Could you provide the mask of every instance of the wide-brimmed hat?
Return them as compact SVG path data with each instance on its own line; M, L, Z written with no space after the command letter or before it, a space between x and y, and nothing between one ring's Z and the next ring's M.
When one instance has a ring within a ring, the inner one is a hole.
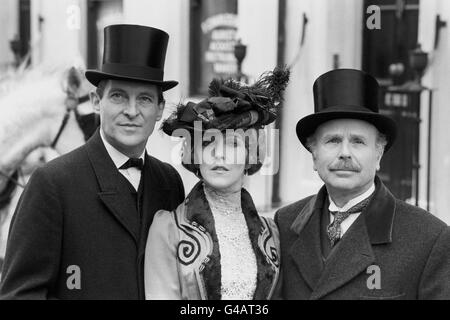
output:
M379 113L378 103L379 101L379 85L376 79L363 71L351 69L338 69L326 73L322 75L315 81L313 86L314 100L314 109L315 113L307 116L298 121L296 128L297 135L301 143L308 149L307 144L307 138L313 134L320 125L328 121L336 119L356 119L365 121L375 126L387 139L386 151L390 148L395 140L397 131L396 123L390 118Z
M175 130L180 129L184 129L192 131L197 129L196 123L201 125L201 130L216 129L222 131L228 129L237 129L258 128L269 124L275 120L277 116L277 108L282 99L282 93L287 86L289 79L289 69L279 67L273 71L264 73L254 84L248 85L238 82L232 79L213 79L209 86L209 97L197 103L193 102L189 102L185 104L179 104L176 110L162 124L161 128L167 135L176 135Z
M85 75L89 82L96 86L103 80L109 79L118 80L127 80L144 82L157 85L161 87L163 91L169 90L177 85L178 81L164 81L164 68L166 53L169 37L167 33L159 29L144 26L120 24L107 26L104 30L104 47L103 62L100 70L87 70Z

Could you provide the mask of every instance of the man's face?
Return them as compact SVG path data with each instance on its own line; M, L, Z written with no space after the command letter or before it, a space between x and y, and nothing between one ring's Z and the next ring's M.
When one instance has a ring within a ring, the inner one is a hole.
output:
M108 80L102 98L95 93L91 93L91 99L95 110L100 113L101 127L107 141L118 150L129 157L139 157L145 148L148 139L154 129L155 123L161 119L164 107L164 102L158 101L158 91L155 85L129 81L115 80Z
M367 122L359 120L349 119L330 120L318 127L315 134L315 141L311 149L313 156L314 168L325 183L329 192L332 192L357 196L365 192L373 182L377 171L379 168L383 150L377 144L378 131L374 126Z

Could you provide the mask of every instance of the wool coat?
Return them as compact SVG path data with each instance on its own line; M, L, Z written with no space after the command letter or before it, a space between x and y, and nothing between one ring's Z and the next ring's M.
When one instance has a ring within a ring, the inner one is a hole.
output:
M173 167L146 154L142 174L140 192L136 192L118 170L106 150L98 130L85 145L52 161L34 172L21 197L11 224L0 287L0 299L144 299L143 267L145 246L149 228L155 212L161 209L171 210L184 200L184 189L179 175Z
M327 194L325 185L317 195L306 198L279 210L274 217L280 231L281 253L281 261L283 280L277 292L278 298L291 299L450 299L450 231L448 226L430 213L395 198L377 177L375 180L376 190L368 206L351 226L325 259L321 250L321 228L320 217Z

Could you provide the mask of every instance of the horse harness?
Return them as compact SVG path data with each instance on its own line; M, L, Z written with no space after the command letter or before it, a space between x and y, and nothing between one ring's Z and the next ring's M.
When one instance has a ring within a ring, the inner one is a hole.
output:
M76 95L69 91L67 91L67 97L65 101L66 112L60 126L58 131L50 146L50 147L54 149L61 135L67 124L71 111L73 111L75 115L76 120L79 126L83 133L86 142L93 134L99 125L100 120L98 114L94 113L90 113L85 115L81 115L78 110L77 106L82 103L86 102L90 99L88 95L83 96L79 98Z
M70 113L73 111L78 125L82 131L84 136L84 140L87 141L92 136L99 125L100 121L98 113L91 113L83 115L79 113L77 106L89 100L89 95L86 95L79 98L74 93L69 90L66 90L67 96L65 100L66 111L58 131L51 144L50 147L54 149L58 142L60 137L66 126L70 116ZM8 178L7 186L4 190L0 190L0 210L6 206L11 201L12 195L17 186L24 188L24 185L19 180L21 170L17 169L10 175L0 170L0 175Z

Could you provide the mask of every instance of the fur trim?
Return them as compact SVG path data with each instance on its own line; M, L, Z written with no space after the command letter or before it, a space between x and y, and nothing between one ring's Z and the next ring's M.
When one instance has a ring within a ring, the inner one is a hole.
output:
M194 187L188 196L189 201L187 205L187 219L195 222L204 227L211 236L213 243L213 249L212 253L209 257L209 261L201 273L204 279L208 300L221 300L221 270L219 246L218 240L214 224L214 219L207 200L203 190L203 183L199 182Z
M221 300L221 269L219 245L214 223L214 219L207 200L203 190L203 182L199 182L192 190L188 196L187 211L187 219L196 222L204 227L211 236L213 243L213 250L209 261L206 265L201 274L204 278L207 294L209 300ZM257 284L254 296L254 300L262 300L267 299L274 277L274 272L265 255L260 249L258 245L258 240L263 230L263 226L250 195L245 189L242 189L241 200L241 204L249 232L249 237L256 257L257 265Z
M249 235L257 263L257 284L253 299L256 300L265 300L269 294L274 277L274 272L270 264L268 263L266 255L260 249L258 245L258 240L263 228L262 223L254 205L253 201L249 193L243 188L241 197L242 201L242 210L244 214L249 232Z

